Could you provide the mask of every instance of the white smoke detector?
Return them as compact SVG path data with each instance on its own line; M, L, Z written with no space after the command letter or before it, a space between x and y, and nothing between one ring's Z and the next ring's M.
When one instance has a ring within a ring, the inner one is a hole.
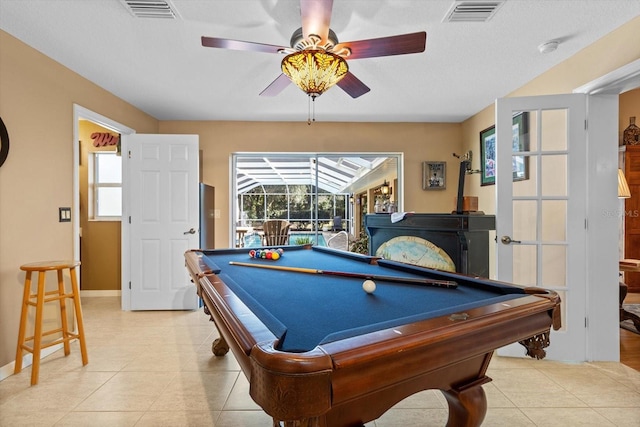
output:
M553 40L541 44L538 47L539 52L544 54L553 52L554 51L558 48L559 44L559 42L555 40Z

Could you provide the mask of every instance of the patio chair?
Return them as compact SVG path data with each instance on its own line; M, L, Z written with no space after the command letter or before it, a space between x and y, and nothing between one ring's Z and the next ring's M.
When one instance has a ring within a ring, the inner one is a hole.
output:
M340 216L334 216L331 231L335 231L335 232L344 230L343 229L342 226L342 217Z
M327 240L327 246L331 248L347 251L349 250L349 237L347 232L343 230L339 232Z
M265 246L273 246L288 245L289 232L290 224L288 221L284 220L275 219L271 219L265 221L263 225L263 230L265 242Z

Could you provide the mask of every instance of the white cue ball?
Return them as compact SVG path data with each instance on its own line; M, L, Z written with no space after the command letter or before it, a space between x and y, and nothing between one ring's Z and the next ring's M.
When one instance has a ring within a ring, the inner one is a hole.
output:
M376 287L376 285L374 281L372 280L365 280L362 285L363 289L366 293L371 294L375 291Z

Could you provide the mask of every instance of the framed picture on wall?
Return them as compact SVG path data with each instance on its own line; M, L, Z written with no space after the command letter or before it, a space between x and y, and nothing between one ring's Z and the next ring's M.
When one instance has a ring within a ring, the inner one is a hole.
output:
M480 132L481 180L481 185L483 186L495 184L496 168L496 144L495 125ZM529 150L529 118L527 112L523 112L513 116L512 139L512 152L515 153L525 152ZM524 155L513 155L512 159L513 181L525 180L529 178L529 157Z
M433 162L425 161L423 164L423 180L422 185L424 190L441 190L446 189L446 162Z

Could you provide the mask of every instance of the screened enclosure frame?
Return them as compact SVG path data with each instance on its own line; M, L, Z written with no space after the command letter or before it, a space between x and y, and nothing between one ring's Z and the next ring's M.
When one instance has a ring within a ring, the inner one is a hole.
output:
M237 227L260 227L261 221L274 218L291 221L294 230L306 230L314 232L327 231L327 227L334 228L332 222L337 217L341 217L342 228L352 233L353 229L354 208L353 197L354 193L380 185L384 179L394 178L397 184L396 199L401 205L403 166L403 153L375 152L368 153L322 152L315 153L240 152L231 154L230 163L230 199L231 213L230 242L235 242ZM307 196L308 215L301 216L301 211L292 210L292 198L300 199L301 195ZM252 217L248 217L245 201L247 197L263 199L252 204ZM280 209L274 208L275 202L280 197ZM262 205L262 213L258 212L257 205ZM307 193L301 192L304 187L308 189ZM282 206L286 199L286 209Z

